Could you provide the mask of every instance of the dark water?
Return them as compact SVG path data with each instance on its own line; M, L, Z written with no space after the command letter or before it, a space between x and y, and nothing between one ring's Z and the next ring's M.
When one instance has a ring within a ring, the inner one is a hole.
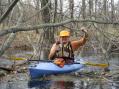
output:
M85 73L84 75L78 74L78 76L76 72L76 74L55 75L49 76L43 79L30 80L28 74L29 73L19 73L7 75L7 76L0 79L0 89L119 89L119 66L119 61L118 57L114 58L113 56L112 58L109 62L111 63L110 68L110 72L105 75L99 73L103 71L103 69L94 67L89 67L83 68L87 71L98 71L96 72L100 74L91 73L86 75ZM88 56L88 60L93 61L96 59L91 57L89 58ZM84 72L84 70L81 71ZM89 60L92 59L94 60Z

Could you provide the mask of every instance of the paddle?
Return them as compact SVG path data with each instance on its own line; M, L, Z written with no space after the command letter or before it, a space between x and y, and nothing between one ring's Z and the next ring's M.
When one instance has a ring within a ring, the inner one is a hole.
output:
M87 62L77 61L79 62L74 62L74 64L82 64L90 66L95 66L103 68L106 68L110 65L103 63L97 63ZM31 61L35 61L48 62L54 62L50 60L28 60Z
M82 64L90 66L95 66L103 68L107 68L109 65L104 63L96 63L83 61L77 61L79 62L74 62L74 64ZM11 56L10 59L15 60L26 60L26 58L19 57L13 56ZM54 62L50 60L27 60L30 61L35 61L48 62Z
M12 55L12 56L7 57L12 60L18 60L16 61L23 60L28 60L25 58L21 57L17 57Z
M86 65L99 67L104 68L106 68L110 65L103 63L99 63L101 64L97 63L87 62L79 62L82 64Z

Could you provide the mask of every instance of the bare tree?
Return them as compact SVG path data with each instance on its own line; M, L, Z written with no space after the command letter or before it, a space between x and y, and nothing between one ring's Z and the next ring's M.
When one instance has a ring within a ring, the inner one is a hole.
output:
M40 1L39 0L36 0L36 12L40 10ZM40 13L37 13L37 15L36 15L36 21L37 21L38 18L40 20ZM36 33L39 33L39 31L38 30L36 30ZM39 21L38 22L39 23ZM36 22L37 23L37 22Z
M64 1L60 0L60 19L62 22L63 18L63 2Z
M57 4L58 4L57 0L54 0L54 10L53 19L53 23L55 23L57 18Z
M70 18L74 19L72 18L74 18L73 14L74 16L74 0L69 0L69 4L70 14Z
M14 0L13 2L9 7L6 12L2 15L0 19L0 23L6 18L14 7L17 3L19 0Z
M50 34L50 28L45 28L43 29L44 31L44 42L43 43L45 44L42 44L46 46L45 50L44 48L43 51L43 58L41 59L47 59L49 52L50 51L46 48L49 48L50 42L48 42L52 39L48 39L51 37L49 36L53 34ZM42 22L45 23L50 23L51 19L50 21L50 12L51 6L50 5L42 11ZM41 8L45 6L49 1L50 0L41 0ZM49 44L48 45L48 43L49 43Z
M81 13L82 11L82 19L85 19L86 17L86 3L85 2L87 1L83 0L82 1L82 5L81 9L82 7ZM87 23L83 23L84 27L86 24Z
M111 0L111 21L113 22L115 20L114 15L114 10L115 12L114 5L114 0Z
M82 18L85 19L86 17L86 7L85 0L82 0L82 11L81 9L82 13Z
M107 15L107 0L103 0L103 8L104 20L106 19Z
M74 0L69 0L69 4L70 14L70 18L73 19L74 17ZM73 28L74 24L72 22L70 25L70 28ZM70 31L73 35L73 30L70 29Z
M90 19L92 17L93 13L93 0L89 0L89 13Z
M98 33L94 36L99 39L97 40L95 39L97 41L100 43L100 50L102 49L104 52L103 48L106 50L110 49L110 45L106 46L111 43L113 45L111 42L113 41L109 39L117 40L115 38L119 36L114 35L113 32L114 31L116 30L116 34L118 35L118 30L119 21L119 17L118 2L115 2L114 4L114 0L102 0L104 1L96 0L79 0L78 3L75 3L75 0L34 0L33 2L29 0L24 0L23 2L23 6L24 10L23 17L21 22L22 26L16 26L16 25L18 21L17 19L21 16L21 10L18 9L18 6L14 7L16 8L13 7L17 4L18 0L5 0L0 0L0 14L2 15L0 18L0 22L3 23L3 19L7 28L0 28L0 36L3 36L10 33L15 33L23 31L28 31L35 30L40 33L36 35L40 37L42 32L42 37L38 39L41 39L41 41L39 40L39 45L44 55L44 58L42 59L46 59L49 52L49 49L54 40L54 35L58 35L57 34L58 29L64 26L64 27L71 28L73 33L78 33L77 30L78 29L83 25L85 26L89 25L90 29L93 29L94 33ZM10 21L4 19L9 17L8 16L11 11L13 11L10 15L9 20ZM104 35L109 36L113 33L112 38L105 37ZM8 6L8 4L10 4L9 8L5 13L5 10ZM113 28L113 26L111 24L115 25L116 28ZM37 34L35 34L31 32L31 34L35 35ZM80 15L77 19L78 14L80 14ZM117 41L113 43L117 44ZM94 41L95 40L93 39L90 41ZM94 17L95 19L91 18ZM14 5L13 3L14 1ZM3 13L4 11L4 15Z

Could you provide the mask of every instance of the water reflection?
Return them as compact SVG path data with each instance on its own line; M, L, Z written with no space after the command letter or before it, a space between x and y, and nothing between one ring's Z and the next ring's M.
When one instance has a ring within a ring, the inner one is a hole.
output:
M109 60L110 66L111 71L110 72L111 74L112 72L111 77L107 77L104 79L102 78L106 76L102 76L101 78L100 74L98 75L94 75L94 74L90 72L90 75L88 72L88 75L86 74L79 76L73 76L69 74L68 75L60 76L50 76L50 79L48 80L30 80L32 81L27 80L26 75L27 74L20 73L22 74L18 73L16 77L12 78L13 77L7 76L9 77L5 79L1 79L0 82L0 89L119 89L119 71L118 73L119 67L119 57L113 58L115 57L111 57L111 60ZM102 69L96 68L92 66L88 66L90 67L87 67L83 70L91 71L95 71L93 72L98 71L95 73L101 73ZM89 58L90 57L86 58L88 62L89 61L94 62L98 60L99 58L98 56L96 59L91 57ZM5 62L3 63L4 62L0 62L4 64L8 62L3 61ZM99 63L101 62L96 62ZM81 78L83 77L84 79Z
M52 83L53 82L49 80L45 81L46 80L43 81L37 80L33 80L28 82L28 86L29 88L42 89L50 89Z
M49 80L45 81L36 80L34 81L29 81L28 86L30 88L32 88L35 89L33 88L38 89L74 89L74 82L72 81L53 81Z
M52 84L50 89L74 89L74 82L70 81L54 81Z
M104 80L100 79L85 79L75 78L75 80L73 80L73 79L69 81L70 80L66 81L68 80L61 80L63 79L59 80L55 81L57 80L53 81L55 80L42 80L44 81L39 80L35 80L29 81L28 85L29 89L119 89L119 85L118 84L113 82L114 83L105 82Z
M112 77L106 78L105 79L101 77L90 78L85 76L85 77L82 78L82 77L70 75L62 75L58 76L49 76L51 77L47 79L49 80L29 80L31 81L24 79L26 78L20 79L22 78L18 79L13 79L11 80L10 78L10 81L1 81L0 84L0 89L119 89L119 78L117 77L116 77L112 79ZM22 77L26 76L22 74Z

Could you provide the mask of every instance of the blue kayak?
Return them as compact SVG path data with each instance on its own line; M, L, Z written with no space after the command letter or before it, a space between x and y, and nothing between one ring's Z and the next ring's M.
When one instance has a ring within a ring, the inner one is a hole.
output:
M74 72L78 70L79 70L84 67L84 65L79 63L67 64L63 65L65 66L63 67L62 68L51 62L42 62L44 61L40 62L39 63L29 67L29 71L31 78L36 78L50 75L57 74L61 74Z

